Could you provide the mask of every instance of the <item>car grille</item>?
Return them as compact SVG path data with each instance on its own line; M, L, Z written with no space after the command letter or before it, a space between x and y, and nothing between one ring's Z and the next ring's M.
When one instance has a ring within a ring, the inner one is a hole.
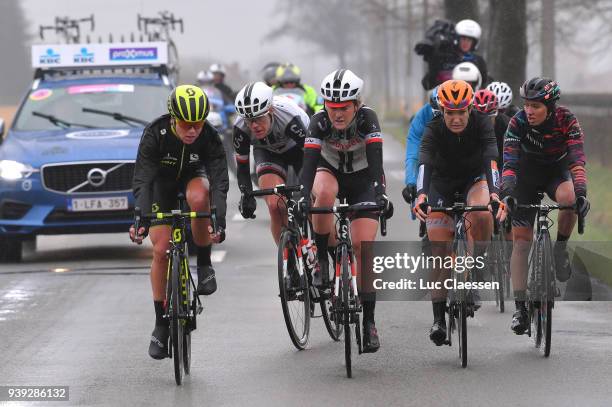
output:
M127 191L132 189L132 180L134 169L134 162L89 162L87 163L55 164L43 166L41 171L43 184L45 188L51 191L63 193L79 194L90 193ZM98 176L93 183L88 180L88 174L95 169L100 171L95 171ZM105 180L99 184L101 172L106 174Z
M76 221L90 221L94 222L117 221L129 221L134 219L134 209L130 207L130 209L118 211L103 211L81 212L73 212L57 209L53 210L43 221L47 224L52 223Z

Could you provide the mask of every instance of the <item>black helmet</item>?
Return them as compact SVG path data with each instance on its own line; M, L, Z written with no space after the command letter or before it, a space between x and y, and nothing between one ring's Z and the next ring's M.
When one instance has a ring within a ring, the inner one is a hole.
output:
M520 95L523 99L540 102L547 104L549 104L559 99L561 94L559 85L552 79L540 77L534 77L523 84L520 89Z

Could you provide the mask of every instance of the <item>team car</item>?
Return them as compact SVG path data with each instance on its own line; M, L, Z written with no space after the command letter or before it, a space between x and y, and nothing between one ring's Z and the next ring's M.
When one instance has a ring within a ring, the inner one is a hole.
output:
M32 45L32 65L35 71L31 86L18 108L12 124L4 138L0 136L0 261L19 262L22 258L22 242L35 239L37 235L126 232L133 218L132 178L137 149L145 124L166 111L166 100L172 86L167 69L167 44L163 42L143 43Z

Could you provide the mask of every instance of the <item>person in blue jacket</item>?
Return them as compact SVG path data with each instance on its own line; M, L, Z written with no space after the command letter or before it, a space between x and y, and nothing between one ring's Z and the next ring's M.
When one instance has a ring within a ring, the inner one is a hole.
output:
M439 114L437 98L437 93L438 87L436 86L431 92L429 103L424 105L415 115L412 120L406 138L405 173L405 187L402 193L404 200L411 205L416 197L416 186L418 157L421 140L425 127L429 121L433 119L435 115Z

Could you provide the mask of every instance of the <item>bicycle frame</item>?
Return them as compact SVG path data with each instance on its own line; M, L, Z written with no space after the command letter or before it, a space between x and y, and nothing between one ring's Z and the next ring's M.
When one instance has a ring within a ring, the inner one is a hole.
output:
M347 253L351 275L347 278L351 281L351 288L356 298L358 296L357 281L357 276L354 256L350 234L350 222L347 216L347 213L341 213L336 226L336 234L337 240L336 249L337 253L341 253L342 250L337 250L340 249L345 248ZM334 289L334 295L339 298L340 281L341 277L341 261L336 261Z

